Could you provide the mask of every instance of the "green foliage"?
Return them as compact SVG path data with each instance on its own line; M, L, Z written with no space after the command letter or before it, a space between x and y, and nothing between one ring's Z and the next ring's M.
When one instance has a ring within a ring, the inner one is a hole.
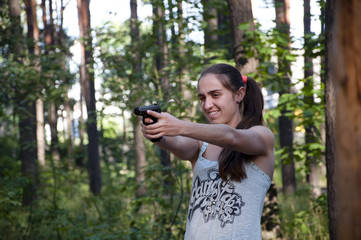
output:
M279 201L281 224L282 231L284 239L325 239L329 239L328 232L327 203L327 196L324 194L317 198L312 197L312 190L307 186L303 185L298 187L297 192L291 195L281 195Z

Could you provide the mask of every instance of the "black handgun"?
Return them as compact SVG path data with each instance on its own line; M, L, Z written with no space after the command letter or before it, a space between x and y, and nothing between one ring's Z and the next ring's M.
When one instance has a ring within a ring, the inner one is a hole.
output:
M149 125L151 123L146 123L145 120L145 118L150 118L154 121L152 122L155 123L159 120L158 119L152 116L147 114L148 109L149 110L154 111L160 113L161 113L161 110L157 103L153 105L145 106L140 106L135 108L134 110L134 114L143 117L143 122L145 125ZM151 139L152 142L156 142L160 141L162 137L154 139Z

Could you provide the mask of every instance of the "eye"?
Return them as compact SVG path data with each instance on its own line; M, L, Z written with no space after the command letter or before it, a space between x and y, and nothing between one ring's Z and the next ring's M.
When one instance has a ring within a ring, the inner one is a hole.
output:
M213 96L211 97L216 98L220 96L220 94L219 93L215 93L211 95Z
M199 99L200 102L202 102L206 99L205 98L204 96L200 96Z

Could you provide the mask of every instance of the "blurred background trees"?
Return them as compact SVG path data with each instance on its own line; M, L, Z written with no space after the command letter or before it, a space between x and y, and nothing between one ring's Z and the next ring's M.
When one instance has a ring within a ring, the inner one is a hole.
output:
M243 73L255 78L262 87L265 99L265 119L276 137L276 168L273 182L266 198L262 224L264 239L337 239L334 174L335 154L335 89L328 67L333 36L334 18L334 1L299 1L304 8L304 23L296 25L302 36L298 38L291 34L290 1L212 0L128 0L129 16L127 21L108 21L94 26L89 0L78 0L75 6L64 0L9 0L0 2L0 123L0 237L6 239L183 239L191 184L191 169L189 164L158 148L141 136L139 119L132 114L135 106L158 103L162 110L189 121L206 122L197 100L196 87L199 73L210 64L224 62L234 65ZM264 27L252 10L259 6L271 9L274 14L269 16L271 24ZM69 28L76 26L79 30L79 36L69 35ZM78 17L66 14L70 7L77 8ZM72 17L74 26L65 26L64 21ZM312 32L310 27L319 23L320 32ZM147 17L141 16L144 8L152 9Z

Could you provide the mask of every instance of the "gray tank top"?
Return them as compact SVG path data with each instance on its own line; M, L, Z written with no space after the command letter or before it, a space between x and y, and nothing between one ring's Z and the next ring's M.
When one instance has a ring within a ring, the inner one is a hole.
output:
M264 203L264 199L271 182L270 177L266 174L252 162L245 164L247 178L239 182L229 181L225 182L219 176L217 161L210 161L202 157L208 145L204 142L193 170L193 182L188 212L185 240L224 240L237 239L254 240L261 239L261 226L260 222Z

